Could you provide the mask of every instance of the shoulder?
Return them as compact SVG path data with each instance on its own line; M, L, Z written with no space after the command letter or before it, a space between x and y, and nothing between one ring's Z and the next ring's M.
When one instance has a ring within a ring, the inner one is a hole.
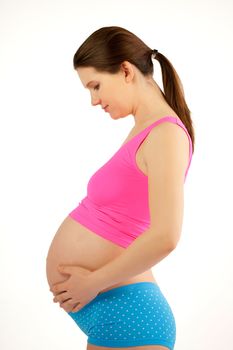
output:
M164 161L169 162L176 162L176 166L180 166L180 171L184 173L188 165L189 159L189 140L187 135L184 129L180 125L167 121L166 121L159 124L155 127L151 129L144 142L143 149L143 156L144 162L148 172L150 167L157 167L164 163Z
M151 224L151 229L155 232L160 232L167 236L173 247L177 244L181 233L183 213L184 195L184 187L185 173L188 166L189 156L189 139L184 129L177 124L169 122L164 122L151 129L146 138L143 150L144 158L148 179L148 194Z

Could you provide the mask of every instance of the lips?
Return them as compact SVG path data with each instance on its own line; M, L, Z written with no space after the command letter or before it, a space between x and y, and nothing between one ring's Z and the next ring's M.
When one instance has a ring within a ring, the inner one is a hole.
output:
M108 105L104 107L105 112L106 111L108 106Z

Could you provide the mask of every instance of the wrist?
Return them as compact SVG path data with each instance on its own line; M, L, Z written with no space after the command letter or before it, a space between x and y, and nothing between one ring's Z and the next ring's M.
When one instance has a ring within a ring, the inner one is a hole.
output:
M92 287L93 285L95 289L99 291L101 291L105 288L103 275L100 270L95 270L95 271L90 273L88 277L89 282Z

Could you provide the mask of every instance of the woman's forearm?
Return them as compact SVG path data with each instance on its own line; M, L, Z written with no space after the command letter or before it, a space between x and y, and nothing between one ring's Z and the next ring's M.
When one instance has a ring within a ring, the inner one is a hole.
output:
M140 236L119 256L102 267L92 272L90 277L92 282L101 290L112 286L116 284L127 280L147 270L156 264L164 258L175 248L170 242L169 235L161 234L156 234L149 229Z

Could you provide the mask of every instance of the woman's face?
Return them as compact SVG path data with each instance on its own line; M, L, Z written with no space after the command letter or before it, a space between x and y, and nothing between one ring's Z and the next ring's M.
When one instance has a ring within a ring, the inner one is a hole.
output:
M117 119L128 115L132 112L131 109L133 99L133 91L131 87L130 80L126 75L123 69L117 74L104 73L100 73L96 71L93 67L80 67L76 69L76 70L82 83L85 88L89 89L91 96L91 102L93 106L99 105L103 108L107 106L106 112L108 112L112 118Z

